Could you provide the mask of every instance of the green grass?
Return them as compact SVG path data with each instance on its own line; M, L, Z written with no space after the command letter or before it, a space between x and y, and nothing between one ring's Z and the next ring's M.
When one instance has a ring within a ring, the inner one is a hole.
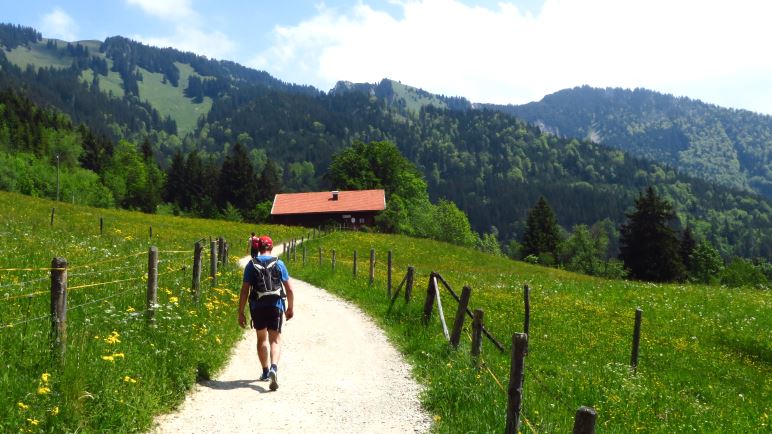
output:
M405 100L407 110L414 113L419 113L422 108L428 106L432 106L440 108L447 108L447 104L432 95L432 96L423 95L419 93L418 89L411 87L395 81L392 81L392 88L396 98Z
M107 76L99 75L99 87L100 91L108 94L110 93L117 98L123 98L125 92L123 88L123 81L118 73L109 69ZM94 71L91 69L82 70L81 76L81 80L89 84L93 81ZM108 64L112 65L112 61L108 59Z
M230 348L243 332L237 327L235 313L241 274L234 261L247 252L247 238L252 230L269 233L278 241L305 233L303 229L275 226L262 226L136 213L117 210L87 208L0 192L0 391L0 432L140 432L150 427L153 415L177 406L196 379L215 372L226 361ZM49 270L53 255L65 257L69 262L68 279L67 349L60 362L49 347L50 316ZM203 258L202 301L195 304L190 290L191 282L192 246L197 239L223 235L231 244L230 262L220 273L217 287L208 282L208 247ZM160 248L158 306L155 324L150 326L144 319L147 263L147 250L151 244ZM57 207L54 225L50 227L50 213L53 206ZM99 234L99 217L104 217L104 235ZM153 230L153 240L148 239L150 224ZM13 268L30 268L35 270L7 270Z
M496 382L507 388L510 361L486 340L482 348L486 369L478 370L471 364L467 332L458 351L450 350L442 335L436 312L428 329L421 325L420 318L430 270L439 271L458 293L465 284L473 289L470 307L485 309L485 326L509 348L512 334L523 330L523 284L532 287L529 354L526 360L523 414L536 432L571 432L575 410L582 405L592 406L598 411L597 431L618 433L641 432L768 432L772 400L772 297L769 292L750 289L728 289L695 285L669 285L605 280L517 262L438 242L363 233L336 233L307 244L308 263L305 267L293 266L293 275L325 288L360 305L378 321L412 362L417 379L427 386L422 401L435 418L437 432L501 432L505 424L506 395ZM385 294L386 250L394 250L395 286L404 275L407 264L417 267L414 301L406 306L401 297L390 312ZM629 370L634 308L643 308L642 340L637 375ZM370 288L367 281L367 259L371 246L377 250L376 284ZM443 289L442 298L447 323L452 326L456 304ZM359 277L351 278L352 249L359 249ZM330 272L330 249L337 249L337 271ZM324 267L318 268L318 246L324 246ZM533 432L525 423L520 432Z
M178 131L180 135L193 131L200 116L207 114L212 107L212 99L206 96L201 104L196 104L184 95L184 90L187 85L189 76L195 73L190 65L174 62L180 72L179 86L175 87L168 82L163 84L163 74L150 72L140 67L139 69L144 78L139 83L140 98L149 102L163 116L171 116L177 123Z
M46 40L31 44L29 47L21 46L15 48L9 52L7 50L5 54L9 61L23 69L29 65L33 65L37 69L48 67L61 68L67 68L71 66L73 58L69 56L56 54L46 49Z

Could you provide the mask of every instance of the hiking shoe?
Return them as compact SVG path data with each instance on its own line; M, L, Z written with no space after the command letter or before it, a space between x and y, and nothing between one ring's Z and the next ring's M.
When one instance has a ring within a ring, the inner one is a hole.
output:
M277 390L279 386L278 383L277 373L275 369L271 369L268 374L270 382L269 388L272 392L273 391Z
M270 372L266 371L262 373L258 380L259 381L264 381L262 382L269 381L269 373Z

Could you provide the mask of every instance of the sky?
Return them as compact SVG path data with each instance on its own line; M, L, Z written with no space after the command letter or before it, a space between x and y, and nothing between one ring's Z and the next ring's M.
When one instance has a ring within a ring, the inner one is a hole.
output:
M438 94L464 97L476 103L523 104L560 90L577 86L644 88L696 99L726 107L745 109L772 115L772 59L768 45L772 40L772 2L761 0L383 0L59 0L0 0L0 21L34 27L45 36L69 41L99 39L119 34L154 46L173 47L218 59L230 60L267 72L284 81L312 85L327 92L340 80L375 83L385 77Z

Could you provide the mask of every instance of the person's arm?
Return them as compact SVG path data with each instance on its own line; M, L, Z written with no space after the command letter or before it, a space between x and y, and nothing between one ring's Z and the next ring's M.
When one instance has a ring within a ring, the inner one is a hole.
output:
M289 320L294 316L294 312L293 308L294 304L294 295L289 278L287 281L283 282L287 297L287 307L285 313L286 319Z
M245 328L246 326L246 319L244 311L246 304L250 287L249 282L243 282L240 293L238 312L238 322L240 327Z

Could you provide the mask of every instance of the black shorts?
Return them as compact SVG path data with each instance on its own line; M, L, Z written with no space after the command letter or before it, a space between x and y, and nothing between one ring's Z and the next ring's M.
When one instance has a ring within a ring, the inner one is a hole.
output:
M280 333L283 322L283 313L280 308L273 306L259 306L250 309L251 316L252 328L259 330L264 329L274 330Z

